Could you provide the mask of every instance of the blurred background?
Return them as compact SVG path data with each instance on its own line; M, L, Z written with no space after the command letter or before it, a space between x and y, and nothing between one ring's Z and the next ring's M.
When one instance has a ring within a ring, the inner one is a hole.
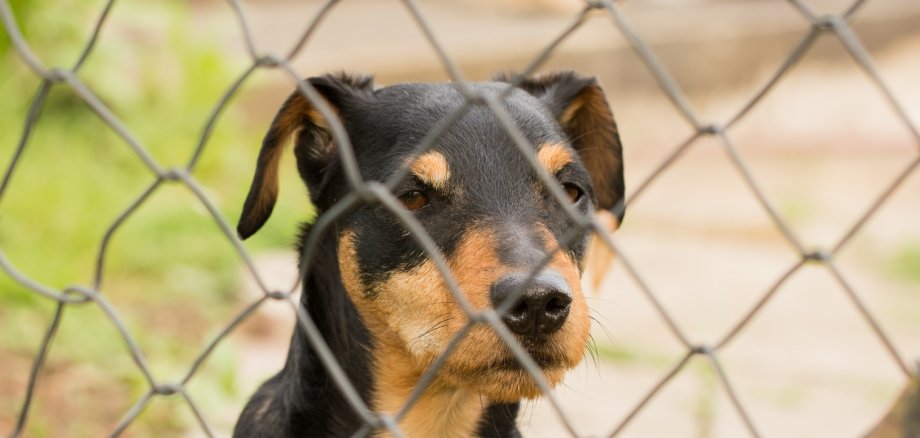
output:
M760 205L718 137L699 137L630 204L616 240L623 251L590 297L596 350L556 391L563 411L580 435L608 434L687 352L638 285L637 273L693 344L715 345L802 257ZM825 32L794 67L727 134L751 174L806 251L831 250L918 156L919 143L835 34ZM908 380L831 271L823 264L808 264L781 283L772 299L718 355L752 421L766 437L861 436L885 413ZM159 188L114 232L99 287L143 352L157 382L180 381L207 343L262 293L213 219L186 186L168 183ZM54 86L0 204L0 251L23 275L51 288L93 284L100 244L109 226L155 181L155 174L65 85ZM228 3L212 0L148 2L116 1L93 51L78 74L163 168L187 165L217 102L252 64L239 23ZM789 3L777 0L625 0L618 7L676 81L703 123L726 123L758 92L808 32L811 23ZM24 437L106 436L149 388L114 325L96 305L67 306L36 388ZM571 69L598 77L613 107L624 143L627 187L632 195L694 131L605 12L596 10L540 70ZM906 362L920 360L920 175L914 170L834 257L841 276L864 301ZM291 63L302 77L340 70L375 73L378 84L448 80L446 69L400 1L346 0L336 5ZM485 80L495 72L522 69L571 23L582 4L575 0L420 0L419 5L439 41L469 80ZM289 308L269 302L219 344L186 389L216 434L227 437L247 397L282 364L294 319ZM234 225L248 187L262 134L293 84L283 72L262 68L248 78L220 116L192 174L224 217ZM623 430L623 436L744 437L744 426L706 357L694 357ZM920 112L920 3L900 0L868 0L848 20L889 88L917 127ZM57 305L0 273L0 434L13 431L26 394L29 372ZM31 48L46 66L70 68L86 43L105 4L98 0L7 0ZM290 158L284 164L280 200L268 225L244 244L273 288L290 289L296 278L294 243L297 224L313 214ZM3 32L0 45L0 166L8 167L40 79L25 66ZM258 53L288 54L323 3L318 1L242 0ZM180 396L154 397L124 435L197 437L203 434L186 402ZM530 401L520 418L526 437L555 437L566 432L545 401ZM810 0L805 3L818 15L843 13L851 0Z

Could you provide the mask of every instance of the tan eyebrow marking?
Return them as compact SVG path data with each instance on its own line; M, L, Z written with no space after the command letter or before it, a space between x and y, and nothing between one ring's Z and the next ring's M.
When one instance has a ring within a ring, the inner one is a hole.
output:
M574 159L571 152L567 147L560 143L546 143L541 145L537 153L537 161L544 166L550 174L555 174L567 165L572 163Z
M447 190L447 184L451 174L449 166L446 159L442 153L430 151L425 153L420 156L411 164L410 169L415 176L424 183L429 185L436 190L443 191Z

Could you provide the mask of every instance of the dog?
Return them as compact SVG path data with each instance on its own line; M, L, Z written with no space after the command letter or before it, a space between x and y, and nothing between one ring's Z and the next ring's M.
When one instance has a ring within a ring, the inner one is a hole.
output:
M554 197L488 106L474 103L426 151L416 152L417 144L465 101L457 84L404 84L376 88L371 77L336 74L307 79L340 121L350 140L362 179L382 182L404 167L409 170L393 191L394 198L421 224L441 252L462 296L476 311L496 308L507 299L518 299L500 319L531 357L549 386L556 385L584 357L589 337L589 314L580 285L588 234L581 228L574 239L563 239L576 225L557 195L564 192L568 206L586 216L606 209L622 219L624 192L622 149L613 114L596 79L571 72L559 72L513 81L509 74L488 82L464 84L476 94L504 94L503 105L533 149L531 155L564 189ZM398 414L423 375L469 320L435 263L393 212L379 203L361 203L336 217L321 235L312 236L316 244L303 283L301 303L362 400L374 411ZM519 437L515 421L521 400L541 396L541 389L490 325L478 323L469 330L443 362L431 382L397 424L408 437ZM237 437L348 437L366 425L331 377L303 330L296 329L284 369L261 386L243 410L233 433ZM293 136L298 171L320 218L350 193L349 179L329 122L299 90L284 102L265 137L237 231L243 240L257 231L268 218L276 201L278 166L284 144ZM314 229L304 224L300 240L301 259Z

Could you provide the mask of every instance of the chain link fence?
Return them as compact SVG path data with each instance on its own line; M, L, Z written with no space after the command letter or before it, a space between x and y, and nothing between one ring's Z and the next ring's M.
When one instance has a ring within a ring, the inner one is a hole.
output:
M227 0L237 19L252 63L216 104L188 163L179 167L163 167L118 117L77 74L92 52L116 1L109 0L100 11L91 37L73 66L49 66L31 48L17 26L16 12L7 0L0 0L0 17L5 31L22 61L42 82L25 118L20 140L0 182L0 205L24 152L29 146L38 117L53 87L68 87L144 162L154 179L107 228L95 266L94 283L59 289L48 287L20 272L0 247L0 265L6 274L30 291L57 304L33 363L12 436L20 436L25 428L50 347L54 341L65 308L76 306L98 306L121 335L137 368L147 383L147 390L122 417L111 433L119 436L155 398L178 394L188 405L204 433L210 436L218 435L187 388L218 345L265 302L275 300L289 304L296 313L299 329L305 333L337 386L366 424L355 436L366 436L382 428L402 437L398 422L415 402L462 337L477 323L491 326L540 385L559 422L572 437L579 435L533 361L500 321L500 309L476 311L466 302L434 241L391 193L392 184L362 180L350 143L340 121L309 83L303 82L290 63L340 1L329 0L305 24L300 38L287 53L263 53L251 30L250 20L240 0ZM605 435L616 436L697 356L706 358L740 419L751 436L761 436L756 413L749 410L733 384L730 371L723 366L722 350L740 334L795 273L810 263L825 266L899 369L908 380L914 372L835 259L920 164L920 132L877 69L872 58L849 22L870 1L856 0L840 14L818 15L804 1L788 0L786 4L811 24L808 31L766 82L729 117L722 120L705 120L614 1L588 0L567 26L520 73L520 78L538 70L565 40L588 20L603 16L623 35L686 122L693 127L693 134L676 146L654 170L630 191L626 204L634 202L668 169L702 138L712 138L721 145L756 200L799 257L721 337L705 344L694 343L634 264L627 249L597 219L582 217L570 208L567 212L579 226L569 239L585 231L596 233L603 245L618 255L618 261L649 301L676 340L683 346L684 354ZM426 373L401 412L374 413L349 382L308 315L292 297L293 290L268 289L247 250L194 175L200 157L228 103L256 71L267 69L281 70L330 122L352 192L334 208L317 218L304 249L302 271L310 269L316 238L342 214L360 203L379 203L400 220L444 277L458 303L470 318L435 364ZM828 249L808 248L755 178L729 134L732 128L752 110L801 59L822 33L837 37L912 136L917 150L863 213ZM99 290L108 249L114 234L152 195L168 184L180 185L192 193L212 217L262 289L262 295L229 320L220 332L204 347L179 380L171 381L155 379L148 361L116 307ZM492 111L555 197L561 201L567 198L558 185L533 159L532 149L502 104L503 94L479 94L466 87L463 72L441 45L438 35L415 0L403 0L402 5L414 20L423 38L431 45L450 78L466 98L466 102L418 144L418 151L425 151L457 120L473 106L485 106Z

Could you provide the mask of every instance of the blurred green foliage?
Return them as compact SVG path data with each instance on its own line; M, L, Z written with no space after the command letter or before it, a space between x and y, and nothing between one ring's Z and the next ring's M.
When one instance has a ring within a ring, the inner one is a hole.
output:
M890 264L893 269L893 273L899 278L914 283L920 283L920 242L909 242L904 244L899 248Z
M0 201L0 249L19 271L45 286L92 285L102 238L115 219L156 180L136 154L65 84L54 85L11 182ZM240 307L237 291L241 259L192 192L177 182L163 184L115 233L106 255L100 292L112 303L145 354L157 380L174 381L182 377L198 353ZM235 59L203 29L196 29L185 2L117 2L94 49L78 76L117 116L163 168L185 166L197 146L208 117L223 94L248 65L246 58ZM113 425L149 387L110 321L96 305L68 306L50 354L46 381L61 373L70 376L46 398L41 390L29 420L29 436L97 436L108 433ZM193 174L232 226L247 189L261 130L249 126L239 106L231 106L222 115ZM30 46L46 67L71 68L91 34L103 1L11 0L11 7ZM0 363L19 364L12 372L24 378L50 320L56 303L30 291L0 272ZM26 114L41 81L16 55L5 33L0 33L0 166L6 170L21 135ZM136 436L169 436L195 424L185 404L177 398L151 405L131 428ZM200 372L194 380L207 402L241 398L235 392L232 365L208 363L217 372ZM22 386L7 386L0 382L0 425L12 424L24 395ZM248 245L258 248L289 246L294 234L292 218L285 227L272 227ZM309 206L286 203L275 216L303 217Z

